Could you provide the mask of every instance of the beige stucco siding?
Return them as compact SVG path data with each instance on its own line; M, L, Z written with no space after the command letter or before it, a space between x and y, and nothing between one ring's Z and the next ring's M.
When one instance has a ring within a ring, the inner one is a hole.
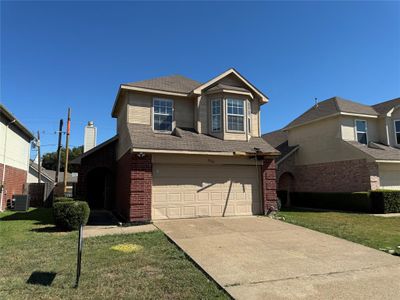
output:
M152 113L153 99L157 98L168 99L173 100L174 104L174 115L175 125L178 127L193 128L194 124L194 99L181 97L161 96L154 95L142 93L128 93L128 123L143 124L148 125L152 125Z
M400 190L400 164L398 163L381 163L379 165L380 187L384 189L393 189Z
M131 141L127 126L128 115L128 111L127 100L125 100L123 105L120 110L117 119L117 132L119 137L118 140L116 155L118 159L128 151L131 147Z
M367 158L367 156L360 151L342 141L341 136L343 127L341 124L340 117L336 116L294 128L289 130L288 135L289 145L293 146L300 145L299 149L296 153L296 165L302 165L320 163L336 161L358 159Z
M28 172L29 165L30 147L30 143L27 139L22 136L20 132L12 123L6 131L6 127L5 120L1 120L0 125L0 163L3 164L4 154L5 152L5 164ZM6 132L7 130L7 141L5 147Z
M196 164L192 165L182 164L153 164L153 171L152 204L152 219L183 218L187 218L207 216L221 216L244 215L260 214L262 211L260 190L258 181L260 174L260 169L251 166L235 165L218 165L210 164Z
M367 121L367 131L368 141L381 142L380 134L379 125L378 119L376 119L348 116L340 116L340 120L342 136L343 140L356 141L355 120L362 120Z

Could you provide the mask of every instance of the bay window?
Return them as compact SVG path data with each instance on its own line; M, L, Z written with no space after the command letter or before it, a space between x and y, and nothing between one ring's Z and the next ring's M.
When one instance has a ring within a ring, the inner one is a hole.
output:
M221 130L221 116L222 112L221 101L220 99L213 99L211 102L211 122L212 132L217 132Z
M227 99L227 126L228 131L234 131L243 132L244 130L244 100L234 99Z

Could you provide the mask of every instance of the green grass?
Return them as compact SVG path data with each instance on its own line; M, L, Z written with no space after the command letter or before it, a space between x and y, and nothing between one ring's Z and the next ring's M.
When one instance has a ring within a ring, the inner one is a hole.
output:
M8 212L0 213L0 251L1 255L0 270L0 299L186 299L193 299L228 298L225 292L221 290L188 260L183 253L167 240L161 231L137 234L107 236L84 239L81 282L78 289L73 288L75 280L77 232L57 232L52 224L51 209L34 209L24 213ZM50 286L26 283L33 272L52 272L56 274L55 278ZM124 253L109 249L113 246L122 243L131 243L143 246L143 250L133 253Z
M366 214L320 211L310 211L299 209L293 209L279 212L279 216L283 216L287 222L305 227L341 238L371 247L376 249L388 247L394 249L400 245L400 217L393 217L387 218L374 216Z

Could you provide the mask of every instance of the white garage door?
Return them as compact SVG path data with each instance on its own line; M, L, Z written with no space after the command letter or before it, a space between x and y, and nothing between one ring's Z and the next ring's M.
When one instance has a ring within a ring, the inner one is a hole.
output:
M400 164L380 164L379 166L380 184L381 188L386 189L391 189L400 190Z
M152 210L152 219L181 218L189 218L207 216L227 216L260 214L262 213L259 172L255 166L221 165L180 165L154 164L153 169Z

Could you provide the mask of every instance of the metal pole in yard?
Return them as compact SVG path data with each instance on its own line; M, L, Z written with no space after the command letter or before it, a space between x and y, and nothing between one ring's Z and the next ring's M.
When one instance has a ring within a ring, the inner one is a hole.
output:
M81 260L83 244L83 224L81 224L79 228L78 244L77 261L76 280L75 284L75 288L78 288L81 271Z
M67 189L67 181L68 167L69 149L69 143L70 129L71 117L70 119L71 114L71 110L72 109L68 108L68 113L67 126L66 145L66 150L65 148L66 154L65 158L64 177L64 194L66 193Z
M58 135L58 139L57 156L57 166L55 178L55 184L59 183L58 182L60 168L61 158L61 151L62 145L61 147L62 137L63 119L60 119Z
M37 136L37 140L36 145L38 149L38 182L40 185L41 181L41 160L40 143L40 133L38 129Z

